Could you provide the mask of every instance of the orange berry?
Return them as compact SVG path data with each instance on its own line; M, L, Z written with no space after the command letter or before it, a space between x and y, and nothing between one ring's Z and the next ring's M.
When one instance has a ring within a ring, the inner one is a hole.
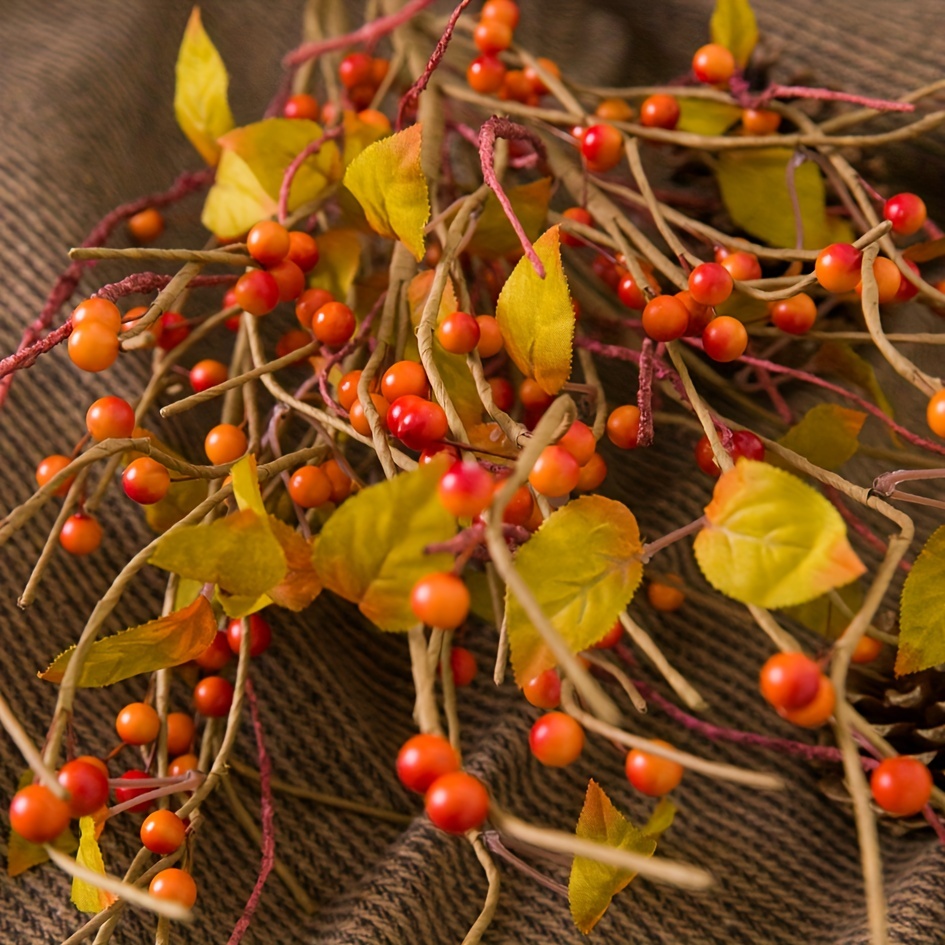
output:
M236 425L223 423L216 426L209 431L204 442L204 450L211 464L216 465L221 465L233 462L245 454L248 447L248 440L245 433Z

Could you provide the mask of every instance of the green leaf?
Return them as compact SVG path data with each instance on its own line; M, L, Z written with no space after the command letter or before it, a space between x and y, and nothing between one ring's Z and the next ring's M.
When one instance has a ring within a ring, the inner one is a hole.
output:
M793 248L796 243L795 219L786 176L788 163L795 153L787 148L725 151L719 155L715 169L723 201L733 222L754 236L776 247ZM829 243L831 235L827 217L825 189L821 171L815 163L808 161L795 169L794 179L803 225L804 248L819 248Z
M76 859L77 863L103 876L106 872L102 855L96 837L97 823L93 816L85 816L80 819L80 839ZM78 910L85 913L96 914L111 905L118 897L113 894L105 891L78 877L73 877L71 900Z
M7 849L7 872L9 876L14 877L36 866L48 861L49 857L43 845L28 841L11 828L9 834ZM78 840L68 826L51 844L55 849L67 854L72 854L78 849ZM28 768L21 776L17 785L17 791L33 783L34 777L32 770Z
M419 262L425 253L424 229L430 217L429 186L421 164L421 125L417 123L398 133L380 140L369 146L351 162L344 175L344 185L359 202L372 229L380 235L402 241Z
M803 604L783 609L785 614L809 629L829 639L837 639L847 627L851 619L851 614L855 614L862 604L864 593L859 581L855 581L838 589L834 592L825 594ZM837 605L833 597L833 593L837 593L847 610Z
M559 241L559 226L553 226L534 243L534 248L546 271L545 279L540 278L527 258L521 258L503 286L498 301L496 315L507 351L518 368L527 376L534 379L547 394L556 394L568 379L571 369L572 343L574 332L574 314L566 276L562 264Z
M859 447L858 437L867 415L860 411L848 409L834 404L824 403L814 407L778 441L782 445L805 457L814 464L828 470L837 470L856 453Z
M278 200L284 175L289 166L308 145L323 135L323 127L312 121L301 119L269 118L232 130L219 140L223 148L236 154L247 166L265 193L274 201ZM340 157L337 145L332 141L327 141L301 164L295 175L289 192L288 207L290 211L321 196L330 185L338 180L341 170Z
M720 44L731 51L739 68L744 69L758 40L758 31L756 19L749 0L716 0L716 5L710 21L710 31L712 42Z
M181 129L210 167L216 165L220 156L220 146L217 139L231 129L234 123L227 99L228 77L223 61L202 25L199 7L194 7L187 24L177 58L174 108L177 121Z
M213 185L207 195L201 217L202 225L222 240L227 241L240 236L261 220L271 218L277 211L277 202L267 194L246 163L233 151L223 151Z
M485 201L473 235L466 248L470 254L489 259L501 258L513 253L521 253L521 243L494 193L490 192ZM541 179L511 188L506 192L513 209L530 241L537 239L546 220L551 193L551 178Z
M588 935L604 915L613 897L632 881L636 873L579 856L574 858L569 879L568 892L571 913L578 930ZM652 856L657 846L656 840L629 822L613 804L597 783L591 778L576 830L577 837L646 856Z
M762 462L740 459L733 468L723 473L716 484L712 500L705 510L707 524L693 543L697 561L709 583L720 592L743 603L778 609L802 603L858 578L866 569L847 541L845 525L836 508L817 491L792 474Z
M890 417L894 417L894 410L879 383L873 366L863 358L848 344L842 342L824 341L814 356L814 369L819 373L829 373L855 384L867 392L878 407Z
M742 111L738 106L701 99L686 98L680 95L677 99L680 109L680 115L677 125L678 130L707 136L715 136L723 134L740 120Z
M899 676L921 671L945 662L945 526L941 526L931 535L916 560L904 583L900 604L900 624L899 645L894 673Z
M450 570L454 557L444 553L427 555L423 551L428 544L448 540L456 533L456 522L439 501L435 488L442 471L438 464L432 464L364 489L343 503L333 514L323 528L314 550L314 566L325 587L359 606L362 613L382 630L403 631L418 623L410 606L410 592L419 578L432 572Z
M607 633L630 601L641 580L643 568L639 557L642 546L635 517L622 503L597 495L579 497L552 514L529 541L519 549L515 559L516 569L529 586L547 616L574 653L590 647ZM512 593L506 589L506 617L512 664L516 681L520 685L556 664L556 660Z
M147 623L98 640L92 646L83 664L78 683L79 687L103 687L140 674L148 673L182 664L204 652L218 632L211 605L201 594L189 606ZM39 674L40 678L56 683L61 681L75 649L74 645L64 652L43 672Z
M656 840L671 827L674 821L677 809L670 799L664 796L660 800L643 829L643 833L654 840Z
M285 556L266 519L249 510L234 513L209 523L183 527L163 537L158 543L150 559L150 564L189 578L218 585L223 592L242 596L257 596L266 592L285 576L287 566Z
M342 301L346 299L359 269L362 249L360 236L355 229L333 229L318 235L319 260L307 279L309 288L322 288L332 293L334 298Z

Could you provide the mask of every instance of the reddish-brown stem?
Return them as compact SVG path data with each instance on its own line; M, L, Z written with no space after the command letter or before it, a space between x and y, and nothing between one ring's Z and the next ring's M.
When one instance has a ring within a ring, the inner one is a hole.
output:
M654 433L652 407L652 389L654 358L653 341L648 338L643 341L639 366L639 380L637 396L637 404L639 411L639 422L637 442L638 447L648 447L653 443Z
M503 117L493 116L481 126L479 136L479 150L484 181L494 192L521 244L524 252L540 278L545 278L545 269L515 213L510 201L496 175L494 165L496 139L519 140L529 141L543 158L545 153L544 144L534 132Z
M328 141L338 138L343 134L344 128L342 124L327 130L318 138L309 143L289 164L284 174L280 187L278 203L278 213L280 222L285 222L288 215L288 201L292 183L303 162L313 155L318 153L323 145Z
M255 694L251 680L247 679L245 689L245 697L250 709L252 723L256 740L259 769L261 820L261 860L260 869L254 887L242 914L228 940L227 945L238 945L249 926L260 900L263 888L273 867L275 858L274 812L271 779L271 763L266 747Z
M420 96L427 86L433 74L439 65L449 45L457 20L471 0L461 0L452 13L442 34L423 72L414 83L402 97L399 102L396 120L396 129L400 130L403 126L405 113L411 108L415 108Z
M372 44L408 21L415 15L432 4L433 0L410 0L401 10L387 16L380 17L349 33L321 40L304 43L286 55L283 60L284 67L293 68L320 55L359 44Z
M446 541L428 545L424 549L425 554L446 553L456 555L469 555L479 550L485 543L485 524L477 523L464 529L451 539ZM502 533L508 545L513 548L523 544L529 540L531 533L521 526L502 523ZM480 556L483 560L488 560L490 556L486 552Z
M774 99L799 98L850 103L879 111L892 112L912 112L916 109L913 103L891 100L879 99L830 89L773 84L757 96L753 97L751 107L757 108Z
M658 552L704 527L706 519L701 515L698 519L678 528L651 542L644 544L640 556L644 562L648 561Z

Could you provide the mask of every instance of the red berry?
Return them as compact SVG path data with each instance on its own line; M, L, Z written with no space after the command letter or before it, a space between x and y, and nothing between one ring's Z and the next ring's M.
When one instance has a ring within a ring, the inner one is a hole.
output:
M524 73L526 80L530 83L531 89L533 94L540 97L549 93L549 89L539 75L537 69L530 65L526 65L524 69ZM545 57L538 57L536 61L541 68L555 78L560 80L561 74L559 66L552 60Z
M184 842L186 831L184 823L176 814L169 810L157 810L147 816L140 827L140 838L143 845L150 851L162 856L175 852Z
M195 754L191 753L187 753L174 759L168 766L168 775L174 777L180 777L193 770L198 770L199 760Z
M933 779L928 767L916 759L905 756L884 759L872 773L870 781L871 792L876 803L884 810L896 816L911 816L919 813L929 802L933 785Z
M726 268L717 263L704 263L694 268L688 276L688 289L693 299L698 303L709 306L716 306L721 304L729 298L733 290L734 285L733 278Z
M148 793L154 789L150 787L116 787L114 790L116 802L122 804ZM119 780L130 781L150 778L148 772L137 769L132 769L121 775ZM131 807L129 811L136 813L145 812L152 807L153 801L148 800Z
M590 213L585 209L581 207L572 207L563 211L562 216L571 221L590 227L594 225L593 219ZM580 246L585 245L585 240L569 233L566 228L562 228L560 232L560 240L562 244L570 246Z
M372 436L372 430L359 398L354 400L349 411L349 417L352 427L360 434L368 437ZM383 396L372 392L370 395L371 401L380 418L381 427L386 430L388 426L388 416L390 412L390 406Z
M643 311L642 320L644 330L648 336L656 341L665 342L674 340L683 336L688 328L690 317L687 309L680 301L673 296L667 295L659 295L647 302Z
M96 442L115 437L123 438L132 436L135 426L135 412L129 403L121 398L113 396L98 398L89 408L86 415L86 424L88 432Z
M430 626L445 630L456 630L467 618L471 601L469 592L463 581L455 575L445 572L435 572L418 580L411 591L411 609L419 621Z
M581 143L581 152L590 170L596 173L606 172L619 164L623 154L624 141L622 133L612 125L606 124L598 124L590 127L585 131Z
M761 670L760 679L761 693L768 703L777 710L793 710L802 708L810 703L816 696L820 685L821 672L818 664L801 652L777 653L767 660Z
M899 289L894 300L896 302L902 302L909 301L917 295L919 290L918 287L908 280L904 274L901 274L901 280ZM905 264L917 277L921 277L921 273L917 264L910 260L904 259Z
M834 243L820 251L815 262L815 272L817 280L822 287L830 292L841 293L853 290L860 280L862 253L849 243Z
M661 128L668 130L675 129L680 116L680 108L677 99L669 94L657 93L645 99L640 108L640 121L643 126Z
M180 712L174 712L167 715L167 747L168 755L172 757L181 755L189 751L193 743L195 732L195 722L189 714Z
M174 868L169 868L161 871L152 879L149 885L149 893L159 899L175 902L189 909L194 905L197 895L197 890L195 882L189 874L182 870Z
M805 293L800 293L789 298L770 303L769 308L769 315L774 325L786 333L797 335L803 335L813 327L817 316L817 307L813 299Z
M551 445L544 449L529 474L528 481L536 491L550 498L555 498L567 495L577 486L580 476L580 467L576 459L564 448L558 445Z
M337 384L336 394L339 404L348 411L358 398L358 387L362 371L358 368L345 374Z
M254 225L250 230L246 239L247 248L251 256L264 267L272 266L282 261L285 257L289 250L289 234L285 227L276 221L264 220Z
M734 73L736 68L734 57L729 49L717 43L710 43L699 48L694 55L692 61L692 68L697 80L703 83L715 85L727 84Z
M437 489L439 500L449 512L458 518L472 518L479 514L490 504L493 494L493 476L475 461L460 461L453 464L440 479Z
M280 295L279 286L274 277L267 271L258 269L247 272L240 276L234 287L237 302L242 309L256 316L262 316L272 311L280 301Z
M42 487L72 462L70 457L60 454L54 454L44 458L36 468L35 477L37 484ZM71 476L53 493L58 496L63 496L67 494L76 477Z
M192 389L196 392L201 392L219 384L228 379L228 366L222 362L212 359L205 359L200 361L191 368L189 378Z
M475 318L468 313L457 311L445 317L436 329L436 337L442 347L447 351L454 354L468 354L477 347L480 339L480 328Z
M537 720L530 729L529 744L532 754L544 765L552 767L564 767L574 762L580 755L583 749L585 740L584 730L574 718L562 712L550 712Z
M324 305L334 300L332 294L325 289L315 288L304 291L296 302L295 310L296 316L301 326L306 329L310 329L316 312Z
M348 306L340 302L332 301L325 304L316 311L311 327L316 338L324 344L333 347L339 347L347 342L353 335L356 325L356 320L353 312Z
M702 338L704 350L713 360L724 363L738 359L744 354L748 343L748 333L743 323L737 319L729 316L718 316L710 321L703 331Z
M223 717L227 715L231 707L234 691L233 685L221 676L210 676L199 681L194 690L194 701L197 711L201 714L208 717Z
M102 538L102 528L96 519L85 513L79 512L69 517L63 525L59 537L60 544L66 552L75 556L81 556L93 553L100 546Z
M600 640L593 644L593 649L609 649L614 647L623 639L624 629L619 619L614 624Z
M331 501L337 504L343 501L351 493L353 486L352 480L335 459L329 459L320 467L329 479L332 488Z
M283 117L293 119L304 119L318 121L320 114L317 100L309 94L300 93L291 96L283 107Z
M904 192L896 195L887 200L884 205L883 212L884 219L892 222L893 232L902 235L912 235L922 228L927 218L927 210L924 201L913 193Z
M520 383L518 394L523 407L530 411L541 413L549 407L555 398L549 394L533 378L526 378Z
M774 134L780 126L781 120L780 114L770 109L755 109L747 108L742 111L741 121L743 129L747 134L755 136L765 136Z
M478 352L481 358L489 358L503 349L504 341L498 323L494 316L481 315L476 318L480 331L480 339L478 345Z
M726 269L735 281L746 281L760 279L763 275L758 257L754 254L740 251L726 254L723 258L719 259L717 253L717 262Z
M678 786L682 779L684 770L679 763L635 748L628 753L625 764L626 777L636 789L649 796L658 797L663 796ZM653 740L653 744L671 748L669 744L661 740Z
M447 739L441 736L432 734L418 734L407 740L401 748L397 756L396 769L399 780L409 790L424 794L439 777L459 770L460 762L456 752Z
M195 660L198 666L208 671L215 672L224 667L231 657L231 652L226 633L218 632L208 646Z
M518 6L513 0L487 0L482 9L480 15L480 20L496 20L503 23L513 30L517 27L519 21L520 13Z
M164 312L157 323L160 327L157 344L162 350L167 351L171 350L181 343L189 336L191 329L189 322L182 314L175 312Z
M735 461L741 457L763 462L765 454L764 444L756 435L747 431L734 431L733 436L733 447L730 454ZM695 456L697 464L701 470L709 476L716 477L720 475L720 470L715 461L711 446L707 437L703 436L697 443L695 447Z
M70 809L67 803L54 795L48 788L40 784L31 784L15 793L10 804L10 825L15 832L31 843L41 844L51 842L57 838L68 826L70 818Z
M297 299L305 288L305 276L302 269L291 259L287 258L269 267L267 271L276 281L279 291L279 300L285 302Z
M109 789L107 771L103 772L100 766L81 759L77 759L64 764L57 774L57 780L69 793L70 797L68 803L71 817L76 818L93 814L107 803Z
M857 643L851 656L851 662L855 664L866 664L874 661L881 654L883 644L880 641L864 635Z
M127 223L128 231L133 240L139 243L150 243L160 237L164 229L164 217L157 208L147 208L129 217Z
M489 95L499 92L502 87L506 74L506 66L494 55L481 55L472 61L467 69L466 75L469 86L478 93Z
M878 300L880 304L888 304L897 299L902 279L898 266L891 259L884 257L878 257L873 264L873 273L877 288ZM858 281L855 289L858 295L862 296L862 281Z
M267 621L256 612L249 616L250 635L249 654L250 658L256 658L268 649L271 642L271 629ZM243 621L239 619L233 619L227 624L226 636L230 650L235 654L239 654L241 646L243 627Z
M564 448L573 456L580 466L585 465L596 451L596 442L592 430L585 424L578 420L573 422L567 431L558 441L558 445Z
M526 682L522 689L526 700L535 707L545 709L555 709L560 705L561 681L556 669L552 668L546 670Z
M622 449L634 449L637 445L639 433L640 411L636 405L623 405L614 409L608 417L606 428L607 435L613 444Z
M124 471L122 477L123 490L130 499L142 505L150 505L161 501L168 492L171 483L169 471L163 464L149 457L140 457L131 462Z
M807 728L817 728L823 725L833 713L835 705L835 692L831 679L821 674L817 693L810 703L797 709L790 709L779 710L779 714L788 721L799 726Z
M349 90L360 85L373 84L373 58L362 51L347 54L339 65L338 72L339 78L343 86Z
M319 258L319 250L316 240L308 233L301 231L290 231L289 236L289 249L286 258L296 264L303 273L307 273L317 265Z
M475 44L481 53L488 55L494 55L505 50L511 45L513 31L508 25L498 20L483 20L475 27L473 38Z
M289 495L295 503L304 509L314 508L324 504L330 500L332 489L330 480L323 470L315 466L303 466L294 472L289 480L288 489Z
M435 826L449 833L460 834L480 827L488 815L489 803L488 792L480 780L460 770L440 776L429 788L425 797L425 809L428 816Z
M424 367L417 361L403 360L395 363L385 372L381 380L381 393L391 403L403 395L412 395L426 399L429 393L429 382Z
M606 477L607 471L606 463L599 454L595 453L579 471L579 479L576 487L579 492L591 492L599 487Z
M387 419L390 431L407 446L412 449L421 450L444 438L448 434L449 427L445 412L439 405L414 395L405 395L396 399L390 406Z
M494 403L500 410L509 411L513 407L515 400L515 389L508 379L500 376L489 378L489 383Z
M461 687L469 685L475 677L477 670L477 662L475 657L468 649L453 646L450 653L450 663L454 684Z

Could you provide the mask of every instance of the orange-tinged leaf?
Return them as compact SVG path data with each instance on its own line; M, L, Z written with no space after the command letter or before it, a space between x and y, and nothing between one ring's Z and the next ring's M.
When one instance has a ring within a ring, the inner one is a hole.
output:
M469 253L490 259L505 257L511 253L521 253L521 243L494 193L490 191L485 201L473 235L466 248ZM546 220L551 193L551 179L547 177L511 188L506 192L513 209L529 240L533 241L537 239Z
M519 260L502 289L498 301L496 315L507 351L518 368L527 376L533 378L547 394L557 394L570 375L575 318L567 281L561 259L558 226L553 226L534 243L534 249L545 269L545 279L540 278L526 256Z
M199 7L194 7L187 24L177 58L174 106L177 121L182 130L207 163L212 166L219 162L220 148L217 139L231 129L234 123L228 102L228 76L220 55L203 27Z
M899 645L895 667L896 675L902 675L917 672L945 662L945 526L941 526L931 535L916 560L904 583L900 605L900 624Z
M150 559L151 564L188 578L218 585L224 593L242 596L257 596L265 593L286 575L285 555L271 531L267 518L247 509L207 523L182 527L160 539Z
M187 607L147 623L98 640L92 646L82 668L78 683L79 687L101 687L141 674L179 665L201 654L214 639L217 628L211 605L201 594ZM61 681L75 649L74 645L60 655L45 671L39 674L40 678L57 684Z
M345 501L330 517L320 533L313 557L315 568L326 588L358 605L361 612L382 630L403 631L418 623L410 606L410 592L419 578L432 572L450 570L454 558L446 553L424 554L428 544L449 540L456 533L456 521L439 501L435 488L443 469L437 464L432 464L367 488Z
M287 562L287 571L285 577L275 586L268 591L268 595L276 605L298 612L311 604L321 591L322 583L312 563L314 540L310 541L289 525L274 517L270 517L269 521L274 535L282 548Z
M637 873L578 856L574 858L569 879L568 894L571 913L577 927L583 934L588 934L602 918L614 896L631 882ZM589 782L584 803L576 829L576 835L580 838L651 857L657 846L655 838L631 824L612 803L600 786L592 778ZM671 823L672 815L661 815L661 823L667 820Z
M80 817L80 839L76 859L77 863L103 876L106 872L102 855L96 838L97 824L95 818L90 816ZM113 894L101 889L82 879L74 876L72 885L71 900L80 912L93 914L98 913L113 903L118 898Z
M390 134L390 129L384 129L375 123L362 121L356 112L346 109L343 113L344 137L343 153L342 158L345 168L361 153L372 144Z
M864 412L850 409L834 404L824 403L814 407L777 442L803 456L816 465L829 470L837 470L856 453L859 447L858 437L867 416Z
M28 841L11 828L7 848L7 874L13 878L29 869L46 862L50 859L43 845ZM73 854L78 847L78 841L69 826L52 843L53 847L63 853ZM34 778L32 770L28 769L21 776L17 785L17 791L33 783Z
M731 51L739 68L744 69L758 40L758 29L756 19L749 0L716 0L716 5L710 21L710 31L712 42L720 44Z
M344 185L359 202L372 229L380 235L402 241L419 262L425 253L424 229L430 217L429 186L421 164L422 126L418 123L398 133L381 139L363 150L349 165L344 175Z
M621 503L598 495L579 497L552 514L529 541L519 549L515 559L516 569L529 586L544 612L575 654L585 649L605 636L630 601L641 580L643 567L639 556L642 546L635 516ZM512 665L517 683L521 685L557 662L514 595L506 589L506 618Z
M345 301L359 269L362 249L360 236L356 230L346 228L329 230L318 235L319 261L308 277L308 288L322 288L332 293L335 299Z
M722 593L744 603L770 608L788 607L811 600L836 587L843 586L863 574L866 569L849 544L843 519L826 498L794 475L763 462L741 459L718 479L711 502L705 509L707 524L693 543L697 561L709 583Z

